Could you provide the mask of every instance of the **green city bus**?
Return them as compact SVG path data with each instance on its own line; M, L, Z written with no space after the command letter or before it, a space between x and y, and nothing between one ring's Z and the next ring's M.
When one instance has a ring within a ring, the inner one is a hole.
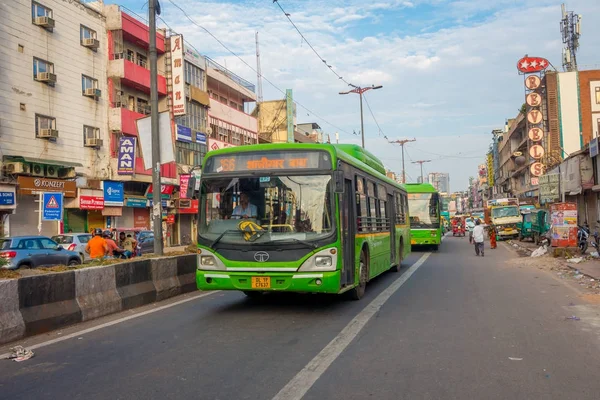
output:
M411 245L416 246L430 245L437 251L441 242L443 228L441 223L440 200L439 192L430 184L409 183L404 185L408 194L408 200L410 216Z
M387 177L382 163L370 153L355 145L309 144L254 144L210 151L203 161L199 187L198 246L196 282L199 290L241 290L250 298L272 291L283 291L313 293L349 293L352 298L359 299L363 296L367 282L387 270L399 271L402 260L411 252L407 196L403 187Z

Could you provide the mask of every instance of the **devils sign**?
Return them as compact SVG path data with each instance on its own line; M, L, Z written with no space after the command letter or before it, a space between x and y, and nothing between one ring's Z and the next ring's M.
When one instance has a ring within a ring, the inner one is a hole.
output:
M549 62L546 59L538 57L526 57L528 56L522 58L518 61L517 66L518 70L523 73L530 73L539 72L545 70L549 66Z

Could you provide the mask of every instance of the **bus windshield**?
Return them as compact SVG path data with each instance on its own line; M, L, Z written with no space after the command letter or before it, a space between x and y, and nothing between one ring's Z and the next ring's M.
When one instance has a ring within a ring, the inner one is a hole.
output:
M408 197L410 220L410 224L411 228L421 228L425 229L434 228L439 228L440 224L439 205L439 197L437 193L409 193Z
M200 238L221 243L243 244L248 243L272 243L310 241L322 238L331 234L334 226L332 212L331 175L292 176L281 175L277 176L202 179L199 233ZM254 222L254 230L259 232L255 235L245 235L240 224L244 220Z

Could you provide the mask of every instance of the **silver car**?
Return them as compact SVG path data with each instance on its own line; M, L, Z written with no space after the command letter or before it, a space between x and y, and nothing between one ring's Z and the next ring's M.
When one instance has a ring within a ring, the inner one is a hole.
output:
M90 233L66 233L64 234L56 235L51 238L60 245L61 245L66 249L70 251L74 251L78 253L83 261L86 262L91 260L91 257L85 251L87 244L92 236Z
M25 267L32 268L44 266L67 265L73 266L81 264L82 260L80 256L77 252L67 250L49 238L42 236L17 236L0 239L0 257L9 262L1 267L5 269L17 269L21 267Z

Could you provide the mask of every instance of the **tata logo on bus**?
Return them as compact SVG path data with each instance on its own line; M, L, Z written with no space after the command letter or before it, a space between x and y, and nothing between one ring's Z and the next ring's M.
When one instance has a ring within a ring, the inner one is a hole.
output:
M549 66L549 62L545 58L537 57L533 57L525 56L519 60L517 64L517 68L520 72L525 73L529 73L540 72L544 70Z
M255 261L260 262L266 262L268 261L270 257L269 253L268 253L264 251L259 251L255 253L254 256Z

